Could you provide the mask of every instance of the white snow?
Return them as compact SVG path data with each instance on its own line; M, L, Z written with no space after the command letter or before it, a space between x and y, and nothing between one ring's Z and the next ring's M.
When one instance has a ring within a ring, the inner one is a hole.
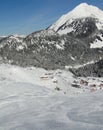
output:
M67 28L63 30L58 31L60 32L59 33L60 35L69 33L73 31L73 28Z
M18 35L14 36L16 35L12 35L10 36L9 37L8 42L11 42L13 39L18 42L22 42L24 40L22 39L18 39L20 38L16 36Z
M102 35L99 35L99 36L101 40L101 41L97 39L92 43L91 44L90 48L102 48L103 46L103 39Z
M5 65L1 65L0 68L0 72L1 78L3 78L10 82L10 81L17 82L28 83L33 84L39 86L43 86L50 89L50 90L54 90L57 86L58 87L62 90L61 93L64 93L66 90L66 93L70 94L72 94L68 92L70 91L74 93L78 91L77 90L76 88L75 91L70 90L71 89L70 85L71 85L74 79L73 80L73 76L70 72L66 71L56 70L54 71L50 70L52 71L47 71L43 69L37 68L22 68L15 66ZM56 79L58 83L53 83L53 80ZM82 91L81 89L80 91Z
M70 53L70 58L74 61L75 61L75 57L73 57Z
M103 46L103 41L101 41L97 39L95 42L91 43L90 49L91 48L102 48Z
M58 45L60 44L56 44L56 48L59 49L63 50L64 48L65 47Z
M98 22L97 26L99 29L103 28L103 11L96 7L97 6L88 5L87 3L83 3L79 5L73 9L73 10L66 14L61 17L57 22L52 25L49 29L54 29L56 32L58 29L58 28L67 22L71 23L74 19L89 17L92 17L97 19L97 24ZM59 32L57 33L64 34L65 34L71 31L72 29L72 28L70 29L62 30Z
M16 49L18 50L16 51L22 50L25 48L21 45L19 45Z
M88 65L96 63L98 61L90 60L92 61L82 64L81 64L77 65L79 64L70 66L65 66L65 70L66 68L67 70L71 68L73 68L77 69L85 66ZM74 57L70 57L74 60L76 59Z
M20 35L15 34L17 35L11 35L5 38L7 38L7 41L0 44L0 48L2 48L6 45L8 45L13 42L14 43L18 43L18 45L16 49L17 51L22 50L25 48L27 48L27 46L25 42L23 42L24 35L18 36Z
M71 56L71 59L75 61L75 58Z
M2 64L1 66L0 64L0 130L88 130L102 130L103 128L103 100L102 102L103 96L103 91L99 91L94 93L85 93L80 89L75 88L71 87L71 83L72 83L74 79L72 74L68 71L63 70L47 71L43 69L31 67L29 68L23 68L15 66L7 65ZM55 87L60 87L60 91L55 90ZM77 91L81 93L83 94L78 94Z
M103 22L100 22L100 21L96 23L96 25L99 30L103 29Z

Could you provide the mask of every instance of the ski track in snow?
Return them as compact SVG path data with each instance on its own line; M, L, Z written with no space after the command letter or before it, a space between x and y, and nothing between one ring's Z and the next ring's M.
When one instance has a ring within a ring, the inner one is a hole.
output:
M58 92L54 90L55 86L55 84L52 89L52 80L47 81L48 83L45 81L42 82L38 77L47 72L46 70L33 68L22 68L14 66L6 65L0 65L0 130L103 130L103 92L97 91L99 92L92 93L88 93L76 95L70 95L66 95L61 92ZM72 74L70 73L62 72L64 74L58 75L62 77L61 79L62 81L64 76L64 79L69 78L70 81L73 80ZM55 78L59 77L55 74ZM78 90L74 89L70 92ZM53 73L57 73L58 71L54 72ZM70 77L68 77L68 74L69 73ZM63 86L64 88L65 90L65 86Z

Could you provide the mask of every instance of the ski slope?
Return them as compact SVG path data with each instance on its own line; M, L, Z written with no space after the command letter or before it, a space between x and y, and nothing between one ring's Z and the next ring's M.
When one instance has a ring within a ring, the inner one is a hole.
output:
M16 66L6 65L2 64L1 66L0 64L0 130L102 130L103 128L103 100L102 102L103 96L103 91L99 91L92 93L86 92L88 93L83 93L83 91L84 90L71 87L71 83L73 82L74 78L72 74L70 72L61 70L49 71L42 69L30 67L31 68L21 68ZM60 91L56 91L57 84L60 89Z

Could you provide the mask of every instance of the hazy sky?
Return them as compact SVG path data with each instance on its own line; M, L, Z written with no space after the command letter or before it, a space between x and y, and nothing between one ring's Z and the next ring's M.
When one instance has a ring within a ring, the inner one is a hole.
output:
M54 22L62 15L68 12L74 8L76 6L81 3L85 3L83 2L90 4L95 5L101 9L103 10L103 0L66 0L0 0L0 35L18 34L28 34L34 32L34 31L44 29L50 25Z

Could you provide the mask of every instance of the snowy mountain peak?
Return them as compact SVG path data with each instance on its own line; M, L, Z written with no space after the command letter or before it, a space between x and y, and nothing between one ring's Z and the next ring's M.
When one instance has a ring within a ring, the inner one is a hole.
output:
M103 11L97 7L95 6L89 5L86 3L82 3L76 7L71 11L68 13L64 15L56 22L48 29L53 29L59 33L58 31L61 26L62 28L65 23L66 25L66 26L72 23L74 20L82 18L82 19L85 18L91 17L92 18L96 19L98 22L97 28L101 29L102 27L103 29ZM62 34L64 34L69 32L73 29L71 28L68 29L65 27L64 26L65 30L66 31L62 30ZM61 35L61 32L60 33Z
M77 10L82 9L87 9L94 8L98 8L96 6L90 5L86 3L82 3L80 4L73 9L74 10L79 9Z
M92 17L99 18L99 20L101 15L103 17L103 11L98 8L98 7L86 4L87 3L81 3L81 4L74 8L74 10L67 14L68 16L73 15L74 19L76 16L76 18L80 17L78 18L83 17ZM101 19L103 20L103 18Z
M90 6L86 3L81 3L76 7L87 7Z

